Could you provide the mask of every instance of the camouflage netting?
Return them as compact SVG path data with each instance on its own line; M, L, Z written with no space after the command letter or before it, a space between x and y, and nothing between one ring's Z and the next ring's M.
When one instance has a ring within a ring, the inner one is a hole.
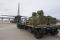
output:
M47 25L56 24L56 18L49 16L44 16L44 12L41 10L42 11L37 11L37 13L35 12L33 12L31 17L29 18L28 23L30 25L36 26L39 25Z

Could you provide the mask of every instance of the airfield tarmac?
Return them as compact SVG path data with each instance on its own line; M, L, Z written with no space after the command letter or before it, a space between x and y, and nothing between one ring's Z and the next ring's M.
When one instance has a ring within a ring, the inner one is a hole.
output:
M1 24L0 22L0 40L60 40L60 32L58 35L54 36L47 35L40 39L36 39L32 34L27 31L23 30L17 29L16 24L6 23Z

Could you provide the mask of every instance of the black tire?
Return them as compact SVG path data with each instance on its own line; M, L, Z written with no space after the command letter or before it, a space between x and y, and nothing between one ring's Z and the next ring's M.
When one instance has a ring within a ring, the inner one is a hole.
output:
M58 34L59 32L57 29L56 31L52 31L50 34L53 36Z
M39 39L43 37L43 35L38 33L33 35L36 37L34 38Z
M32 28L29 27L28 30L31 34L32 32Z
M36 39L42 38L44 35L42 31L39 31L35 30L34 35Z
M28 26L25 26L24 29L27 30L28 28Z
M17 23L17 28L20 29L20 25L18 24Z
M24 29L25 25L21 25L21 29Z

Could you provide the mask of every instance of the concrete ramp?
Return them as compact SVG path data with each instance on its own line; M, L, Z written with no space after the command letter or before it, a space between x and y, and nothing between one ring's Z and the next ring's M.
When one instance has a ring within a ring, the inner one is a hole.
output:
M16 24L0 24L0 40L60 40L60 32L58 35L54 36L47 35L40 39L36 39L32 34L27 31L23 30L17 29Z

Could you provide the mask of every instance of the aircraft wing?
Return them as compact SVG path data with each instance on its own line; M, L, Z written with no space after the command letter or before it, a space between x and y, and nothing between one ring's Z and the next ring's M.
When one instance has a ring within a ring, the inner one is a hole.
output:
M15 18L9 17L0 17L2 19L13 19Z

